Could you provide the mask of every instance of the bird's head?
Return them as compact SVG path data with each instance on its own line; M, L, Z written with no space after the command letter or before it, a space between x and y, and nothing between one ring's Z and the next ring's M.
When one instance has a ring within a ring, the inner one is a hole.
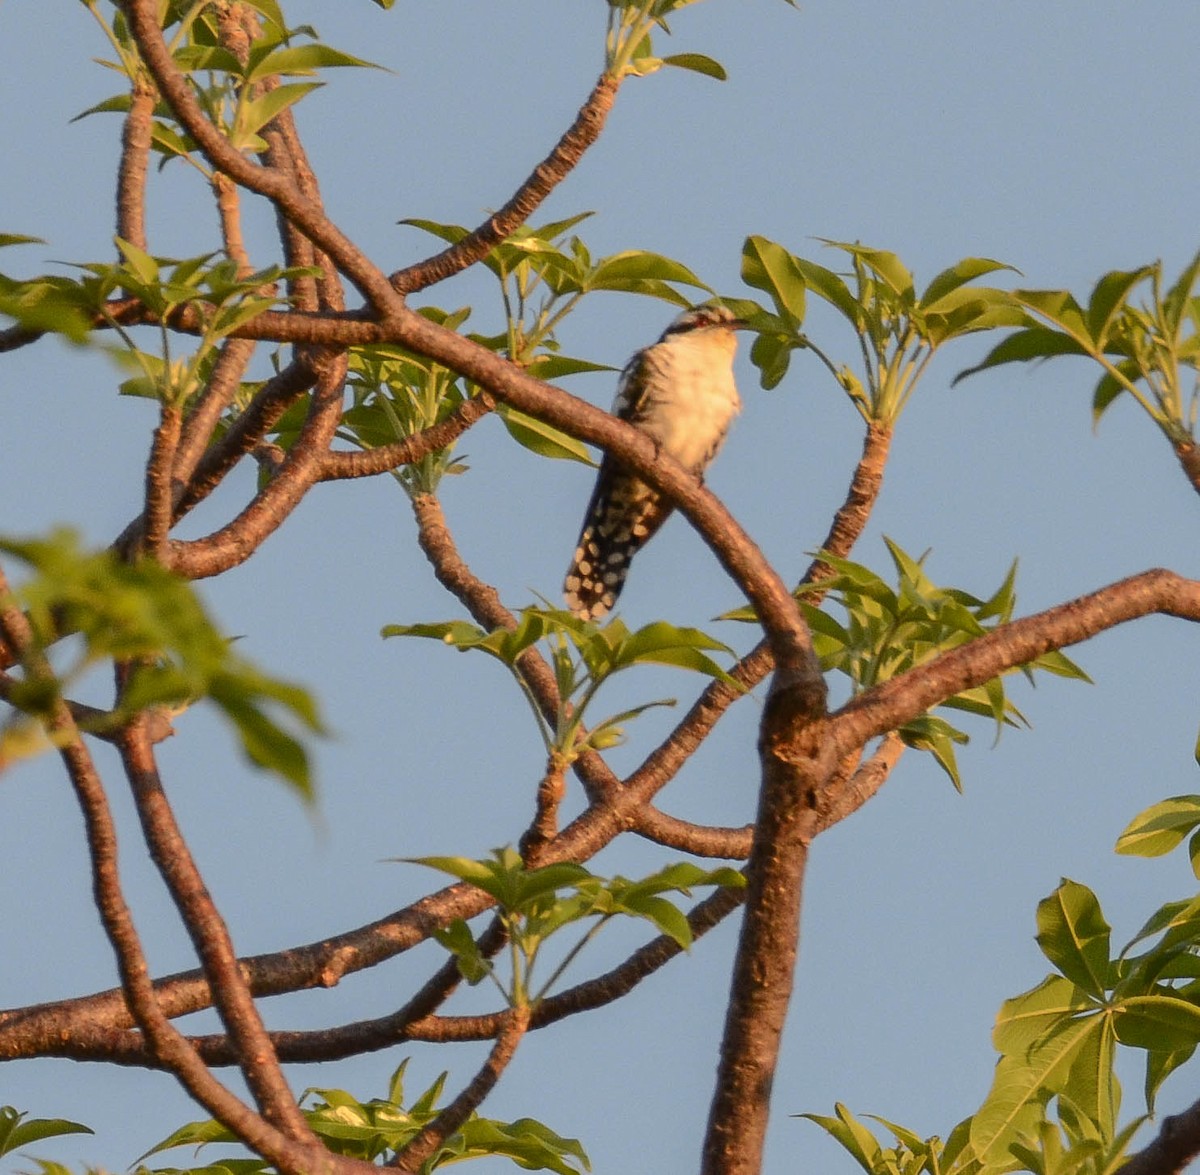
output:
M707 334L711 337L722 335L732 340L732 332L746 327L746 323L727 307L719 304L705 304L685 311L676 317L667 328L662 337L662 341L679 336L698 334Z
M732 361L737 346L736 331L745 327L746 323L727 307L717 304L706 304L688 310L679 315L666 329L658 342L693 348L702 348L715 354L722 354Z

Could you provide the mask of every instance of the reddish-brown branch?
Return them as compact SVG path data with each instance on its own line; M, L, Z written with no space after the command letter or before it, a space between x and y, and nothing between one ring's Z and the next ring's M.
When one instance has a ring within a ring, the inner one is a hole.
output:
M48 731L61 746L60 753L83 815L91 866L94 898L101 921L114 952L122 983L122 1000L146 1039L150 1056L162 1067L170 1070L194 1099L256 1150L279 1164L289 1174L322 1169L323 1164L315 1158L314 1149L296 1144L246 1106L215 1079L188 1041L174 1028L158 1002L139 937L121 889L118 869L116 830L102 782L66 706L59 701L47 723ZM52 675L52 668L34 644L28 622L18 608L0 604L0 628L10 646L19 651L30 672ZM0 596L8 593L7 581L0 571ZM339 1168L350 1174L350 1166Z
M1177 442L1174 446L1175 452L1185 476L1196 492L1200 494L1200 447L1194 442Z
M502 1013L460 1016L438 1016L431 1014L460 980L455 961L451 958L404 1007L388 1016L321 1030L272 1032L271 1043L284 1063L308 1063L338 1060L412 1041L438 1043L494 1040L501 1027ZM674 939L662 934L641 947L615 968L542 1001L534 1011L529 1028L542 1028L573 1015L597 1009L621 998L684 951ZM38 1054L153 1068L140 1035L124 1029L103 1028L84 1021L69 1038L50 1042ZM692 908L686 918L696 941L742 906L745 890L723 886ZM237 1063L227 1035L188 1037L208 1066L219 1066ZM479 939L480 951L490 958L506 941L495 921Z
M212 176L212 186L216 201L226 255L238 266L239 276L245 276L253 271L243 236L238 188L229 178L218 172Z
M503 1016L503 1025L483 1066L462 1092L393 1157L387 1166L402 1172L414 1173L463 1125L494 1087L511 1060L529 1025L530 1011L527 1006L509 1009Z
M571 126L547 156L534 170L508 202L485 222L458 242L432 257L392 274L390 279L394 288L404 294L426 288L475 264L523 224L555 187L573 170L585 152L599 137L620 85L620 79L602 74Z
M863 742L843 743L839 756L826 732L825 698L806 677L781 666L775 677L761 721L759 746L763 782L747 871L746 909L735 959L714 1094L703 1147L702 1175L756 1175L760 1171L780 1042L792 992L807 855L812 838L826 825L839 791L848 804L886 779L888 754L882 755L867 774L855 772ZM836 554L852 546L864 527L880 488L891 432L871 426L846 500L835 519L826 541ZM818 558L808 570L807 582L821 582L832 570ZM861 782L858 788L847 785L854 778Z
M145 198L149 153L151 148L155 99L152 88L146 85L134 85L130 108L125 117L122 132L122 148L117 178L116 217L116 234L143 251L148 248L145 221Z
M181 411L172 405L162 404L160 408L160 422L155 431L146 470L144 518L145 522L145 551L153 559L161 561L172 522L174 489L172 473L182 422Z
M740 827L726 827L699 825L667 814L647 803L637 811L631 830L649 840L669 848L703 857L734 859L744 859L749 853L753 829L751 825Z
M151 745L140 720L132 721L118 745L151 857L163 878L196 951L213 994L214 1002L238 1055L242 1073L264 1118L293 1139L313 1143L317 1142L284 1077L241 969L227 927L208 891L172 811L160 779Z
M233 401L238 392L256 348L254 341L241 339L226 339L221 346L206 385L188 411L176 451L173 475L182 487L189 482L208 446L222 414ZM306 388L302 388L294 394L299 395ZM182 502L182 490L179 497Z
M831 780L830 784L822 795L817 830L822 831L840 822L863 806L885 783L904 752L906 746L898 734L890 731L881 741L869 758L852 772L847 772L844 778Z
M264 384L244 411L239 414L219 441L206 448L201 446L200 438L204 433L205 421L199 419L193 427L190 419L185 429L185 443L199 447L201 454L176 506L176 520L206 498L242 458L250 454L288 409L317 383L321 361L307 350ZM235 370L232 358L227 377L230 381L229 394L236 394ZM218 415L216 403L202 407L206 416Z
M773 1081L784 1023L790 1002L799 936L799 919L809 844L819 828L818 807L821 790L838 767L824 732L824 697L777 673L761 722L759 747L763 776L753 841L747 868L746 908L735 958L715 1089L703 1148L702 1175L756 1175L760 1171Z
M520 851L527 867L535 868L540 864L545 848L553 841L558 831L558 812L565 793L565 764L556 753L552 753L537 790L535 817L520 840Z
M93 738L115 744L121 736L121 730L125 720L108 711L69 699L63 699L72 720L81 732ZM175 734L167 712L158 709L147 711L145 717L148 739L156 744ZM0 669L0 699L11 702L15 690L19 690L20 682Z

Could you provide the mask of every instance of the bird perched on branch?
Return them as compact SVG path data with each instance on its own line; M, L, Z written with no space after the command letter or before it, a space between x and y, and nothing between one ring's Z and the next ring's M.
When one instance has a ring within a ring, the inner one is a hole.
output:
M700 478L717 453L734 417L742 407L731 368L737 343L734 331L746 325L730 310L720 305L707 305L683 312L671 323L656 343L637 352L622 371L612 412L648 435L658 447ZM613 606L624 584L632 556L657 532L672 510L671 502L605 453L563 589L569 610L586 621L604 616Z

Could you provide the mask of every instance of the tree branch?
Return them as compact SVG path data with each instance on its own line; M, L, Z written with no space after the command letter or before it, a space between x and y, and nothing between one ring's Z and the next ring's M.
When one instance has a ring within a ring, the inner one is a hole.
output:
M663 743L650 753L625 784L648 799L662 789L688 760L733 703L747 694L769 674L774 664L768 641L764 639L730 670L740 689L716 680L707 685L695 703ZM854 469L844 502L835 515L821 549L841 559L848 556L864 530L881 489L892 434L890 428L874 423L868 425L859 462ZM818 583L830 577L831 568L818 557L810 564L800 584ZM810 601L819 603L820 595L811 595ZM749 847L737 856L746 857Z
M412 496L411 503L418 526L418 543L428 559L439 582L459 600L478 624L487 629L516 627L515 617L502 603L496 590L476 577L459 553L447 526L440 502L434 495L421 494ZM557 682L553 671L536 648L530 648L519 656L517 663L545 718L552 726L556 721L559 699ZM600 755L591 750L577 757L573 766L591 799L611 796L619 786L619 781Z
M218 1011L238 1055L241 1071L265 1119L293 1139L313 1144L317 1142L284 1077L239 964L226 925L211 898L167 800L144 725L136 718L127 728L118 745L150 855L165 882L199 958Z
M149 153L151 147L155 96L151 87L134 83L130 108L124 119L122 131L122 149L117 178L116 217L116 235L145 251L147 247L145 219L145 192Z
M321 462L334 436L341 417L342 393L347 363L345 355L326 354L312 360L317 370L317 384L305 423L278 472L255 496L236 518L209 536L195 541L172 540L167 546L165 562L172 570L191 579L214 576L245 561L289 516L319 476Z
M352 1172L352 1167L330 1165L315 1156L313 1148L298 1145L252 1111L216 1080L184 1037L171 1024L158 1002L138 935L122 893L117 864L117 836L105 791L84 743L64 703L58 701L46 722L49 735L60 744L60 754L78 801L85 824L95 900L100 919L115 954L122 985L122 997L148 1043L151 1056L172 1073L193 1098L254 1149L279 1164L290 1175L323 1170ZM12 604L0 604L0 628L9 644L20 653L30 672L52 678L53 670L34 642L32 631L24 615ZM8 596L7 579L0 570L0 599Z
M161 562L172 521L173 491L172 471L182 423L180 409L164 403L160 407L160 420L154 434L145 477L145 549L151 558Z

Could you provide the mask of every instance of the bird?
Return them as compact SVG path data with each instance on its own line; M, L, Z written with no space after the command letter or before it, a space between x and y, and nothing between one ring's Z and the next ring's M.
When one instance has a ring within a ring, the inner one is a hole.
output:
M636 352L619 377L612 413L647 434L660 452L667 453L700 479L722 446L730 425L741 407L732 367L737 345L736 331L747 326L733 311L716 303L691 308L678 315L655 343ZM674 508L669 500L606 453L602 460L563 590L568 609L585 622L602 618L613 608L625 582L633 555L657 532Z

